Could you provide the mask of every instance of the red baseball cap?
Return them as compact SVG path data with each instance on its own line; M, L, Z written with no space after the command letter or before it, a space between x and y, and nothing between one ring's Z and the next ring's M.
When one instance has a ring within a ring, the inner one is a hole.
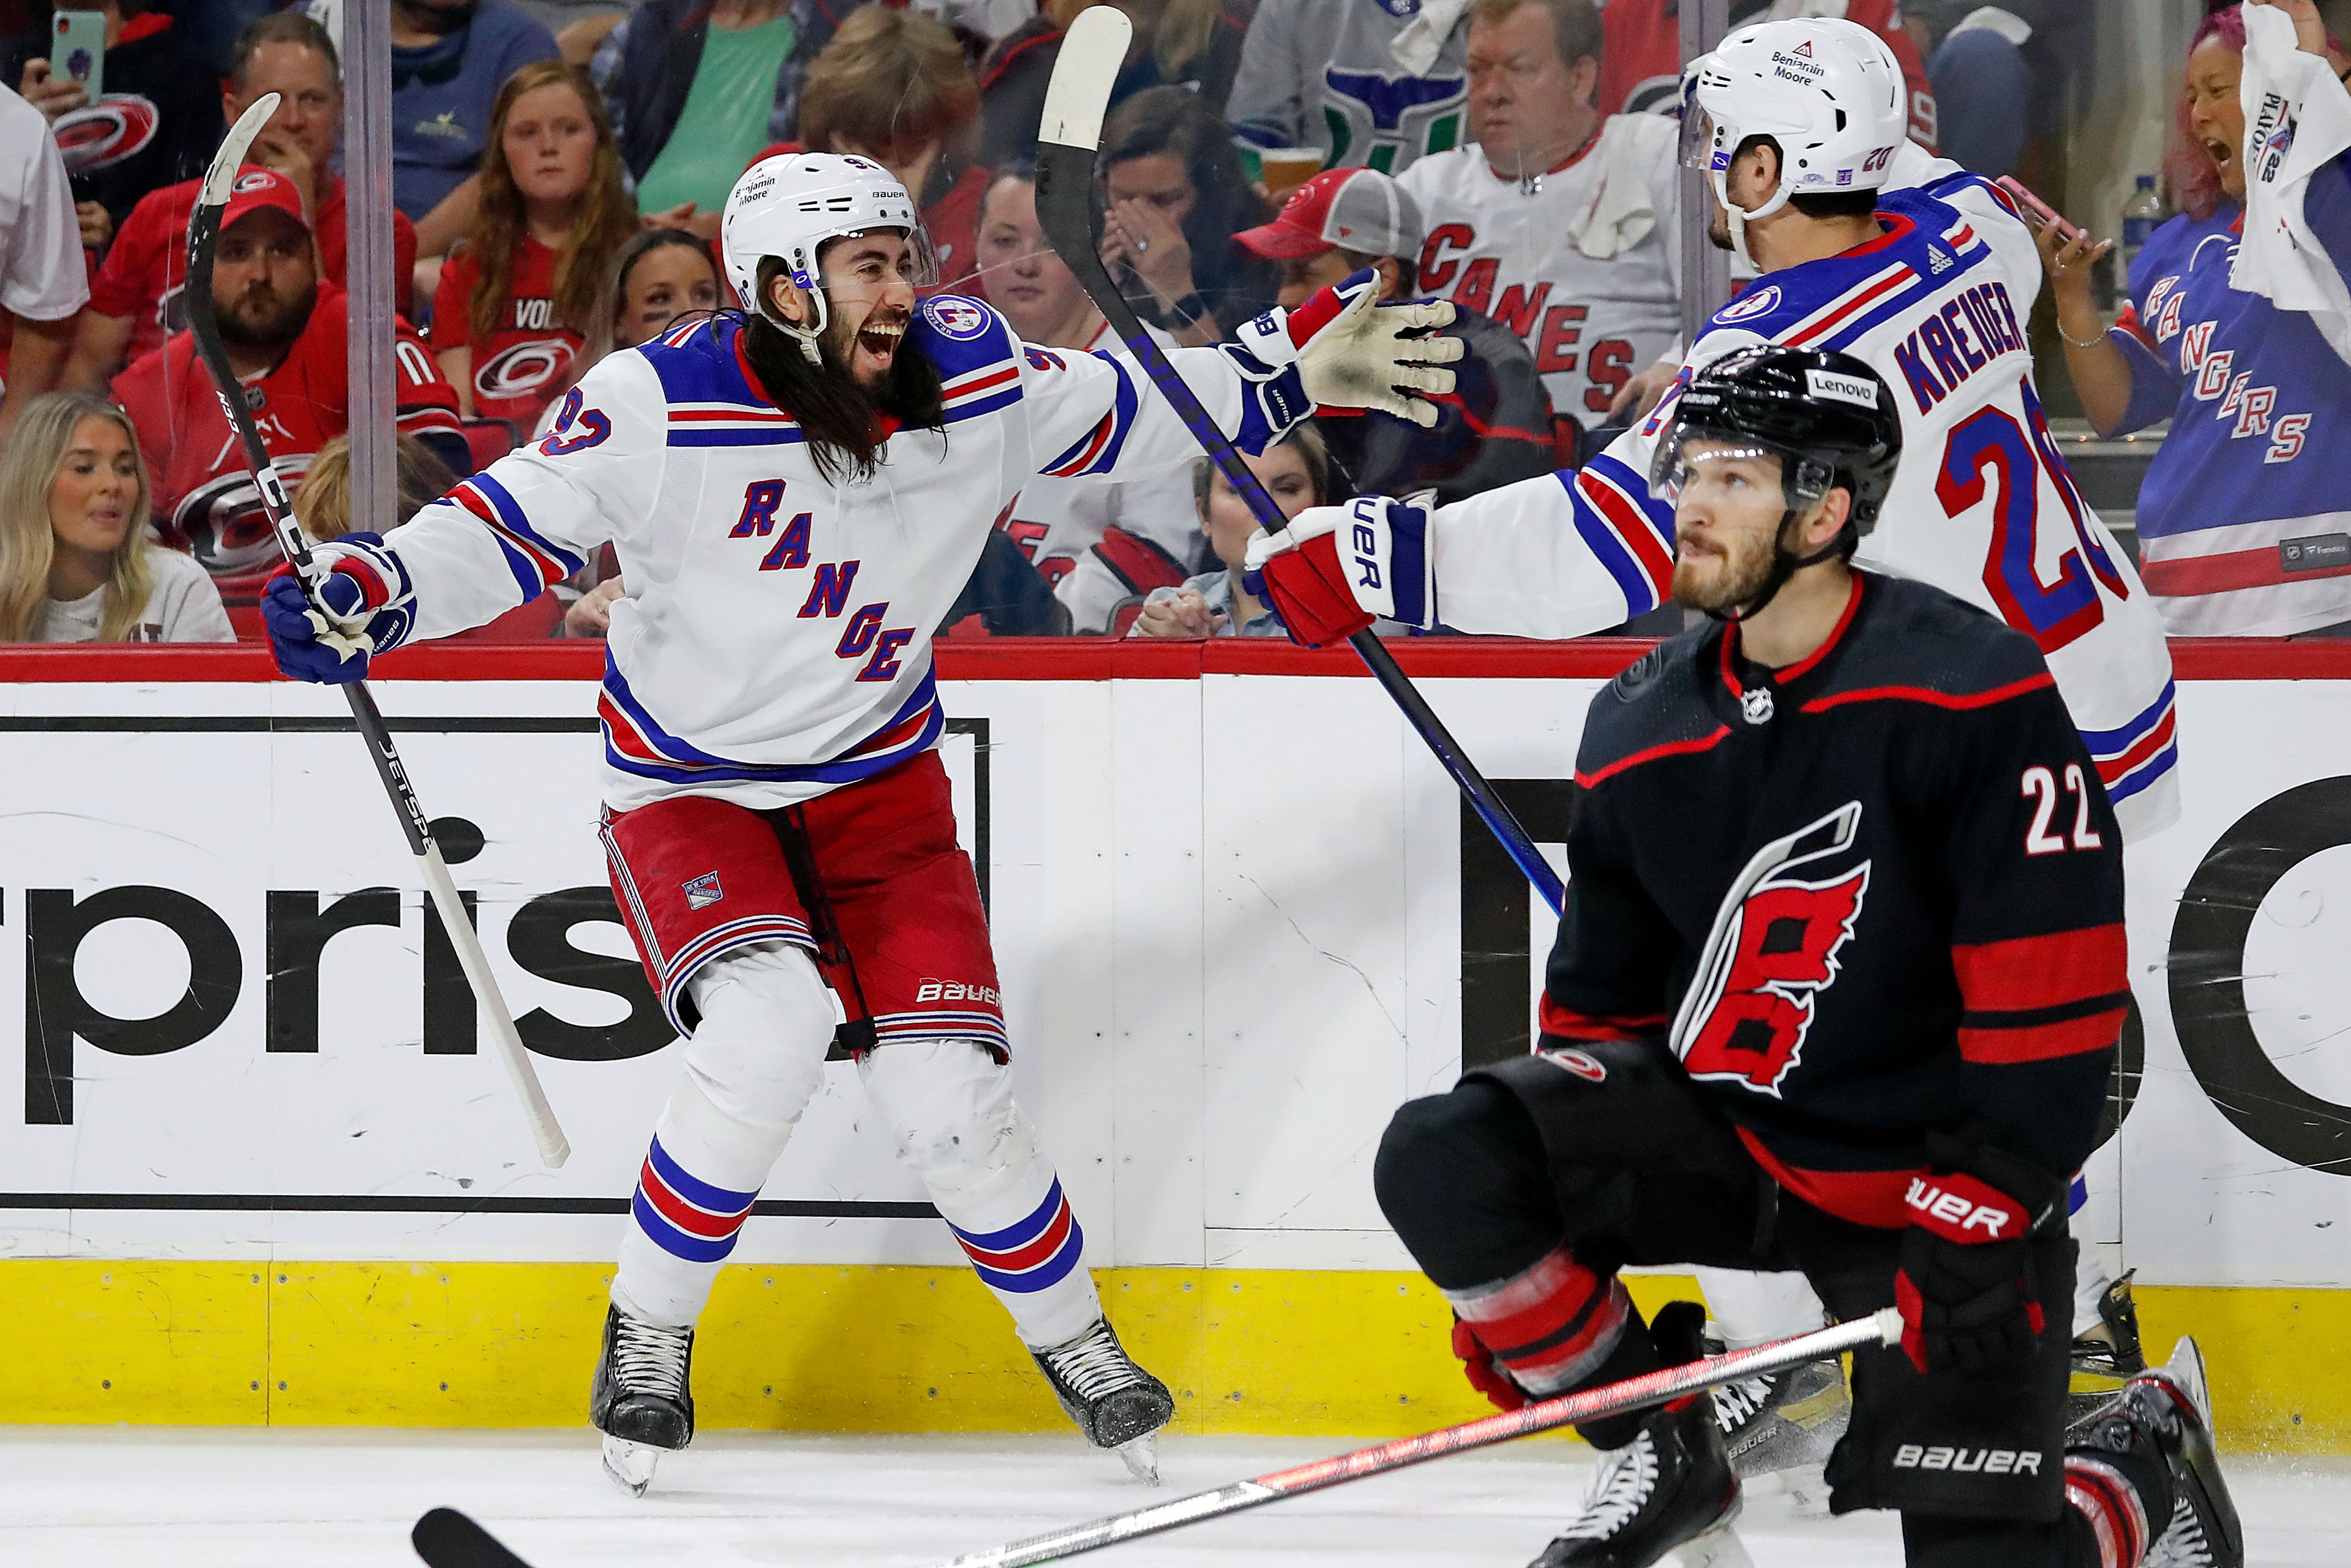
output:
M224 231L256 210L270 209L285 213L308 231L311 226L304 209L299 190L286 174L250 162L241 167L232 185L231 194L223 213L221 226Z
M1261 258L1286 261L1311 257L1338 246L1370 256L1414 256L1422 240L1422 219L1412 198L1393 178L1367 167L1326 171L1312 177L1292 193L1273 222L1237 234L1236 242Z

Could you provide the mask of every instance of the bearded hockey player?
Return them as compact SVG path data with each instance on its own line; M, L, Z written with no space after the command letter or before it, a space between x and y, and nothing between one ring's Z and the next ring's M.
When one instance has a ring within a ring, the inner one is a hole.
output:
M330 570L314 612L290 575L269 584L264 612L281 668L317 682L357 679L376 653L478 625L566 577L609 541L631 588L614 605L602 696L607 813L601 830L617 896L663 1006L686 1040L683 1076L653 1131L614 1281L590 1407L614 1478L642 1492L660 1454L691 1439L693 1329L717 1271L835 1051L847 1054L912 1167L1082 1433L1150 1474L1150 1437L1174 1412L1168 1391L1123 1351L1081 1260L1084 1238L1051 1164L1013 1102L1002 1001L972 866L955 841L929 643L1008 501L1035 476L1124 477L1196 460L1198 446L1146 376L1118 358L1025 345L980 301L914 293L935 277L930 245L907 193L881 166L857 157L796 153L760 161L736 183L722 218L723 261L748 312L689 325L599 363L567 397L550 435L474 476L382 538L350 535L319 552ZM1434 416L1395 388L1449 392L1458 341L1400 340L1450 319L1444 304L1374 309L1369 280L1245 328L1246 345L1175 351L1176 369L1239 446L1257 452L1323 402Z
M2200 1362L2191 1340L2068 1433L2064 1427L2074 1249L2066 1230L2066 1179L2089 1151L2127 999L2120 831L2094 766L2032 640L1937 588L1848 565L1886 502L1903 435L1893 390L1851 355L1764 346L1721 358L1690 380L1656 444L1652 492L1675 508L1674 599L1716 622L1663 643L1592 701L1580 749L1565 915L1548 967L1540 1048L1398 1111L1374 1166L1383 1209L1457 1312L1456 1348L1499 1403L1550 1396L1696 1358L1698 1310L1678 1303L1645 1326L1615 1273L1625 1263L1802 1270L1839 1318L1898 1307L1902 1345L1855 1353L1852 1422L1827 1465L1834 1510L1897 1509L1912 1568L2137 1568L2141 1563L2240 1564L2242 1542L2213 1451ZM1583 1508L1537 1561L1545 1568L1639 1568L1678 1548L1684 1568L1729 1559L1740 1490L1705 1401L1584 1427L1603 1456Z
M1938 585L2030 635L2047 663L2128 838L2165 827L2178 814L2172 679L2161 620L2126 556L2085 502L2047 431L2022 329L2043 279L2031 233L1998 188L1907 143L1901 70L1878 36L1854 22L1823 19L1767 22L1742 29L1690 69L1684 162L1708 169L1717 195L1713 236L1761 275L1708 323L1657 410L1585 466L1426 511L1373 497L1305 513L1252 551L1292 636L1321 644L1383 618L1465 631L1564 639L1617 625L1656 607L1667 593L1674 565L1673 515L1645 480L1682 381L1729 352L1766 342L1854 354L1897 391L1906 448L1884 522L1861 543L1861 562ZM1752 1343L1818 1325L1818 1308L1802 1291L1706 1276L1708 1296L1733 1343ZM2127 1299L2086 1254L2076 1316L2085 1368L2126 1375L2139 1364ZM1717 1401L1736 1442L1771 1439L1752 1463L1812 1463L1823 1445L1757 1427L1790 1398L1816 1393L1802 1374L1723 1391Z

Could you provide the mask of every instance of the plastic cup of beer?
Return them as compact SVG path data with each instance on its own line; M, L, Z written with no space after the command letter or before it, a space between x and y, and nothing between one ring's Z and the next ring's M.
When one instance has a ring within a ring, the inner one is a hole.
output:
M1321 171L1322 164L1322 153L1318 148L1294 148L1259 149L1265 187L1270 199L1278 204Z

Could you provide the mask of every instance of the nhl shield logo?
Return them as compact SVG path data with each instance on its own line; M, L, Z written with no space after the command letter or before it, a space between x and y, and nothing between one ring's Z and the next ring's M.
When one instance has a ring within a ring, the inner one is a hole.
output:
M682 887L690 911L699 911L721 901L724 895L717 872L700 875L683 883Z
M1757 687L1743 691L1740 697L1740 708L1742 716L1749 725L1760 726L1770 722L1774 713L1774 701L1770 687Z

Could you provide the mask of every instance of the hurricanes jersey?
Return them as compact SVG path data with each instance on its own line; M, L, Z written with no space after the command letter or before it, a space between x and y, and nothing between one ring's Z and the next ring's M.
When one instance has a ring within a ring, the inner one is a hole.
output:
M1325 168L1363 166L1397 173L1423 157L1454 148L1466 139L1466 25L1457 21L1426 72L1415 72L1395 58L1390 45L1421 10L1421 0L1261 0L1249 25L1225 114L1238 137L1259 147L1311 146L1322 151Z

